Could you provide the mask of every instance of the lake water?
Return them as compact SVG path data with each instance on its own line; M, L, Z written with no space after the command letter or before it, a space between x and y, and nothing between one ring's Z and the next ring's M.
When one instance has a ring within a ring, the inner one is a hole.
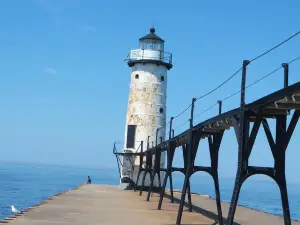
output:
M30 165L6 164L1 164L0 171L0 219L1 219L11 214L10 204L21 210L42 201L55 194L75 187L85 182L88 175L90 175L93 183L108 184L119 184L119 175L117 169L93 169L34 165ZM282 210L279 190L276 186L273 181L267 180L260 180L250 179L243 185L238 204L275 214L282 215ZM199 175L192 178L191 183L193 192L215 196L212 179L209 176ZM296 220L300 220L300 185L293 184L289 184L288 188L290 207L292 219ZM224 178L220 178L220 188L222 201L230 202L234 179ZM182 189L183 176L174 172L174 189Z

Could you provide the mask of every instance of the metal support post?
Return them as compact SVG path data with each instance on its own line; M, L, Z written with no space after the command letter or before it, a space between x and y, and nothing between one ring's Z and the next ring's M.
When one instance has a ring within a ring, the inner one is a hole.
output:
M221 204L220 195L219 185L218 174L218 159L219 151L224 132L224 130L221 132L208 137L209 148L210 152L211 164L211 171L210 173L214 181L216 198L216 202L218 214L219 225L223 225L223 221Z
M171 140L172 136L171 138L172 125L174 117L171 117L170 123L169 134L169 142L167 148L167 167L164 179L163 184L160 195L160 198L158 206L158 210L160 210L162 206L163 198L164 198L165 190L168 178L169 178L170 183L171 199L172 204L174 201L173 192L172 173L172 163L174 155L174 152Z
M190 124L190 129L194 128L193 127L194 112L195 103L197 99L195 98L192 99L191 109Z
M150 170L151 172L152 162L152 156L150 151L149 150L149 144L150 136L148 136L147 143L146 159L146 163L143 176L142 181L142 185L140 191L140 196L142 195L143 187L144 189L144 184L147 173L150 173L150 175L151 178L151 175Z
M193 149L198 147L199 146L195 146L194 140L193 125L194 114L194 110L196 99L197 98L193 98L192 101L191 108L190 127L188 137L188 146L187 151L188 149L187 156L188 154L187 160L187 164L185 170L185 178L182 190L182 193L176 222L176 225L180 225L181 223L182 214L185 201L186 194L187 188L189 193L190 193L190 181L189 179L192 173L193 165L194 163L191 161L195 161L192 158L194 154L195 149ZM190 203L189 211L192 211L191 205ZM191 201L190 197L188 201Z
M155 152L155 161L153 170L151 178L151 182L149 188L147 196L147 201L151 200L150 199L150 195L152 192L153 185L156 173L158 176L159 188L161 188L161 183L160 170L160 166L161 154L160 149L156 146L158 146L158 134L159 128L157 128L156 133L156 138L155 147L156 145Z
M143 164L143 159L144 155L143 150L143 143L145 142L141 141L141 151L139 155L140 158L139 159L140 163L139 161L139 171L137 177L137 179L135 185L134 191L136 191L137 188L140 175L143 170L142 166Z
M284 69L284 88L287 88L289 84L288 85L289 81L288 83L289 77L289 64L285 63L283 63L282 66Z
M241 182L243 156L244 152L246 149L245 136L247 136L247 132L249 132L249 130L247 131L245 124L249 121L245 121L245 98L246 78L247 66L249 65L250 61L248 60L244 60L243 63L242 73L241 90L240 112L240 122L239 127L238 148L239 146L238 153L238 166L235 183L234 189L232 197L228 215L227 222L228 225L232 225L233 224L234 216L241 186L240 182Z
M217 101L219 105L219 115L223 114L222 113L222 101L220 100Z
M113 152L116 158L118 169L120 181L121 179L121 171L119 163L119 157L118 159L119 156L115 153L117 153L116 146L116 142L114 142Z
M278 185L280 190L281 196L283 213L284 223L286 225L291 225L291 222L289 204L287 190L285 171L285 154L287 145L287 141L289 141L287 138L287 118L286 114L281 116L277 116L276 121L276 152L274 162L275 160L274 171L275 169L274 178Z

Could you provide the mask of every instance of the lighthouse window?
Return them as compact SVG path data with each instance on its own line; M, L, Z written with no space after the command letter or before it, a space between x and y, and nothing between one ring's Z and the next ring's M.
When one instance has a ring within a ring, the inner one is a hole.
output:
M163 113L163 108L160 108L159 111L161 113Z
M161 81L164 81L164 76L161 76Z
M139 75L137 73L135 76L135 79L139 79Z

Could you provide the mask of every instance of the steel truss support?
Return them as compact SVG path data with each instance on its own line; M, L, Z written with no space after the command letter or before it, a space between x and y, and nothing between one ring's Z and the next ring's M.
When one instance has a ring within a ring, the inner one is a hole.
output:
M164 196L165 190L166 185L168 177L170 178L170 186L171 196L171 200L172 204L174 202L173 191L172 176L172 172L173 172L177 171L182 173L185 174L186 169L188 166L188 150L187 145L183 145L182 148L183 157L184 163L184 168L180 168L172 167L172 164L174 156L175 151L175 147L171 147L170 154L170 158L168 157L168 161L170 159L170 160L169 169L167 166L167 170L162 188L158 209L161 209L162 204ZM188 198L189 207L190 213L192 210L191 195L190 188L190 184L188 180L188 188L187 186Z
M180 203L177 217L176 224L180 224L181 222L182 213L186 195L187 189L188 191L188 195L189 209L190 213L192 210L192 206L190 192L190 179L189 179L192 173L192 169L194 165L193 165L200 139L200 136L197 136L197 138L195 138L195 133L193 129L194 109L196 100L196 98L192 98L191 110L190 123L190 127L188 135L188 141L187 148L183 148L183 155L186 156L184 161L185 163L184 170L185 176Z
M145 168L142 167L143 163L143 159L144 155L141 151L140 159L139 172L137 178L135 188L135 192L137 187L140 175L144 170L144 173L142 179L142 184L140 190L140 195L142 195L142 191L144 187L144 184L147 173L149 173L151 178L152 162L152 155L150 150L149 152L149 138L148 136L147 147L147 151L145 152L146 156L146 161Z
M211 175L214 181L215 188L216 202L218 215L219 225L223 225L223 221L221 205L220 192L219 188L218 169L218 161L219 151L224 132L224 131L221 132L208 137L209 146L211 162L211 166L209 174ZM198 170L201 171L203 170Z
M185 153L187 155L185 170L185 176L180 203L177 218L176 225L180 225L181 221L182 214L185 201L187 189L189 193L190 192L190 176L192 175L194 166L194 162L196 155L196 154L200 139L200 136L195 136L193 131L191 130L190 130L188 138L188 143L186 149L183 149ZM192 210L191 199L190 194L188 194L189 208L190 213Z
M224 131L220 131L222 132L211 134L208 138L209 147L211 162L211 167L197 166L194 165L197 151L199 144L201 134L194 134L194 137L192 138L193 142L192 148L189 148L192 150L191 155L190 162L187 162L184 185L182 191L182 195L177 217L176 225L180 225L182 216L183 208L185 201L185 197L186 191L188 191L188 195L189 209L190 213L192 211L192 207L190 193L190 178L194 173L202 171L207 173L211 175L214 181L216 198L216 203L217 207L219 224L223 225L223 221L221 205L219 185L218 174L218 158L220 146L223 136Z
M184 168L182 172L186 177L186 172L188 168L189 158L188 160L189 155L188 153L188 149L187 145L183 145L182 148L184 163ZM192 208L191 193L190 181L188 178L187 184L188 200L189 212L192 212Z
M153 171L152 170L151 183L148 191L147 200L148 201L149 201L151 192L152 192L153 184L155 177L156 173L158 175L159 189L161 192L161 176L160 172L162 171L166 171L167 170L160 167L161 159L161 148L158 148L158 133L160 128L157 128L156 133L156 138L155 147L156 145L155 152L155 159ZM162 143L162 137L160 137L160 143Z
M233 223L235 213L241 187L244 181L249 177L256 174L263 174L268 176L275 180L280 189L282 202L284 221L284 225L290 225L291 223L288 199L287 192L285 172L285 153L295 127L299 119L299 111L295 111L291 121L287 129L287 115L274 115L276 122L276 134L274 139L267 121L264 117L263 110L260 108L254 112L248 111L245 105L245 93L246 73L247 65L251 62L245 59L243 63L241 89L240 113L238 118L233 118L234 124L239 146L238 157L238 166L232 198L227 219L227 225L232 225ZM248 165L249 158L261 123L262 123L272 152L275 164L273 168L267 167L257 167ZM284 87L288 87L288 67L284 65L285 73L285 81ZM253 119L253 113L256 113L256 117L250 134L250 115L252 114Z
M167 166L165 175L162 188L161 187L160 197L158 205L158 210L160 210L162 206L163 199L164 197L167 180L169 177L170 188L171 196L171 200L172 204L174 202L173 191L172 172L172 164L175 152L176 147L174 143L174 142L171 141L172 136L172 132L174 137L174 131L173 133L172 125L174 117L171 117L169 131L169 143L167 149Z
M155 177L156 173L158 177L159 187L161 190L161 179L160 172L164 170L160 168L161 158L161 153L160 148L157 148L156 146L155 153L155 158L154 167L152 171L151 177L151 181L148 192L147 197L147 201L149 201L151 192L152 192L153 184Z
M143 170L144 170L142 166L143 166L143 159L144 155L143 148L143 142L141 142L141 151L139 155L139 170L135 184L134 191L136 191L140 175Z
M146 164L144 169L142 169L144 172L142 180L142 184L140 190L140 195L141 197L142 193L144 187L145 179L148 172L150 177L151 177L152 163L152 155L150 151L147 151L146 154Z
M267 120L263 117L263 113L260 109L256 114L256 118L250 133L250 116L254 113L245 111L244 118L240 123L245 128L240 138L241 152L239 155L239 164L235 184L227 220L227 225L232 225L233 223L235 213L240 191L241 187L245 180L251 176L258 174L263 174L268 176L276 182L280 190L282 203L284 222L285 225L290 225L291 221L287 191L285 171L285 156L286 150L300 115L300 111L295 110L289 125L287 126L287 115L278 115L275 117L276 123L276 133L274 138L271 132ZM270 146L274 160L274 168L266 167L249 166L248 164L252 149L261 124L262 124ZM240 129L240 127L236 127L236 129Z
M169 178L170 188L171 196L171 200L172 204L174 202L173 191L172 173L173 172L172 168L172 164L175 152L176 146L171 142L170 141L168 146L167 153L167 166L165 175L163 183L160 194L160 197L158 205L158 210L160 210L162 206L163 198L164 198L165 190L168 178Z

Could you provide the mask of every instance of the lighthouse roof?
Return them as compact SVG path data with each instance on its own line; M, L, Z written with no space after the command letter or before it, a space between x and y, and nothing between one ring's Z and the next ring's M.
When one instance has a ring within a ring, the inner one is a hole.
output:
M164 40L160 38L160 37L155 34L155 28L151 28L150 31L150 33L143 37L138 40L142 40L149 39L155 40L158 40L164 42Z

